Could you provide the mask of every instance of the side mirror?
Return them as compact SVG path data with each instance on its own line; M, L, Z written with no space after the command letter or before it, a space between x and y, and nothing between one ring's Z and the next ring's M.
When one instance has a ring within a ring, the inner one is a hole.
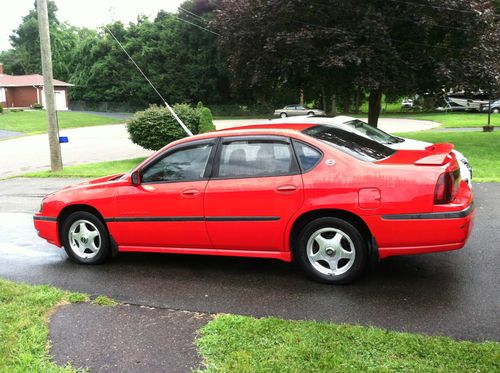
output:
M131 175L131 184L135 186L140 184L140 178L139 171L134 171Z

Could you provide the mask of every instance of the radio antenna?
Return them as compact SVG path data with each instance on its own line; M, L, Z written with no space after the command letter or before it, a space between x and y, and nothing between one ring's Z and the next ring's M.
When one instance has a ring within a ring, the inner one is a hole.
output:
M126 50L122 44L115 36L111 30L104 24L104 27L117 43L130 60L157 94L164 103L166 107L187 134L189 136L193 136L193 134L177 115L172 108L167 102L157 89L143 71L137 64L131 56Z

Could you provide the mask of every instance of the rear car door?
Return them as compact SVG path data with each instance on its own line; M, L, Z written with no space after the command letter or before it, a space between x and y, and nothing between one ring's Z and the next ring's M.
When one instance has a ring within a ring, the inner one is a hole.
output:
M291 217L302 205L304 197L302 179L289 138L277 136L242 136L222 138L214 166L213 177L208 183L205 193L205 210L207 227L211 241L215 249L270 251L281 251L283 247L284 232Z
M205 226L203 206L203 199L210 172L212 158L215 154L215 140L210 140L180 145L168 151L145 166L141 171L141 185L120 186L116 196L115 217L108 221L111 233L120 246L139 246L181 248L210 248L210 242Z

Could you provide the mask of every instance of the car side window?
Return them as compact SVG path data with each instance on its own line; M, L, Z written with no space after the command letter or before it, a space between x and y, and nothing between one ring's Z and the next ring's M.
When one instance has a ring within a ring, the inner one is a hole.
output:
M173 152L160 159L148 167L143 171L141 179L143 183L168 182L181 181L194 181L203 179L205 171L213 145L211 144L203 144L187 148L183 148Z
M258 177L286 175L297 171L296 163L290 146L288 143L276 141L250 140L239 140L222 144L219 166L218 176L225 178Z
M322 157L322 153L318 150L313 147L302 142L301 141L293 140L293 144L302 170L304 172L308 171L313 168L317 164L318 164Z

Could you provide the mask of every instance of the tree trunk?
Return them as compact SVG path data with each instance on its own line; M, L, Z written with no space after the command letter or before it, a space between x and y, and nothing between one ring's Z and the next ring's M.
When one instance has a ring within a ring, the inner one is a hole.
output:
M304 104L304 93L303 89L300 89L300 105L303 106Z
M331 98L331 114L332 116L336 116L337 114L336 95L334 93Z
M358 114L359 113L360 101L360 97L361 91L360 93L360 88L357 88L355 94L354 112L354 113Z
M379 89L375 90L370 90L369 101L368 124L374 127L378 127L378 121L381 109L381 104L382 92Z
M326 99L325 90L323 86L322 89L322 109L326 114L327 108Z
M343 113L345 114L349 113L350 103L350 94L346 94L344 97L343 106Z

